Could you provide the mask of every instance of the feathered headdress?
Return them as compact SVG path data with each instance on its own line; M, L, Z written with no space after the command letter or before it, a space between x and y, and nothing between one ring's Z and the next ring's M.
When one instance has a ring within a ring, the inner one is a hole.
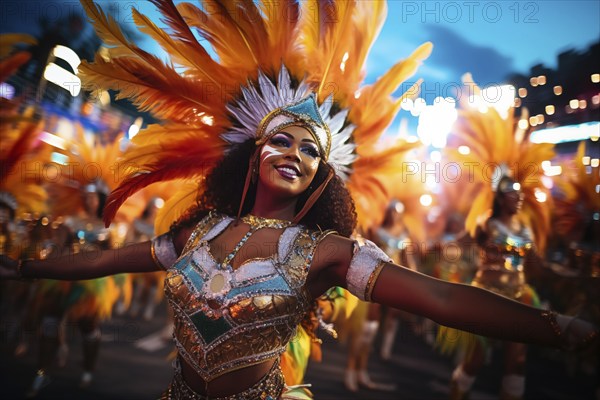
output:
M57 215L71 215L74 211L83 209L83 192L95 192L107 195L122 181L121 171L118 167L117 160L122 154L121 145L122 133L112 143L102 144L97 137L88 138L84 133L83 128L80 124L75 124L75 134L73 140L67 141L62 148L55 148L55 152L63 154L68 159L62 164L54 163L56 174L48 174L48 189L51 193L53 213ZM143 198L133 198L120 209L116 219L120 221L131 221L140 214L144 207Z
M159 203L157 215L154 220L154 230L155 234L159 235L168 231L172 224L178 217L177 211L182 208L178 205L182 202L187 205L194 201L197 197L199 187L198 183L190 180L173 180L171 181L159 182L148 186L138 192L127 200L124 206L128 206L130 202L144 205L144 209L152 203L156 204Z
M415 174L419 152L423 150L420 143L411 143L401 139L389 147L398 154L391 160L392 164L385 167L386 176L374 176L378 181L369 181L370 177L365 177L359 182L365 186L356 191L361 194L367 192L367 196L358 196L356 208L366 214L373 207L369 205L373 198L377 198L382 193L388 193L392 199L391 204L387 198L380 198L378 204L382 203L387 200L386 210L392 206L400 204L403 222L412 240L420 244L424 242L427 236L425 224L428 209L420 203L420 197L428 192L419 174ZM373 193L370 187L376 186L378 182L384 183L384 189ZM372 221L374 226L378 226L384 221L375 219ZM361 163L357 162L354 167L359 169ZM374 163L375 160L368 160Z
M567 165L562 165L562 174L554 181L562 193L562 196L555 198L555 225L557 233L564 235L572 235L575 233L582 233L593 219L600 220L600 172L598 166L592 166L584 162L586 154L586 146L585 142L580 142L574 161L574 169Z
M318 140L325 160L347 184L352 196L370 196L369 192L356 193L367 186L375 196L370 211L383 210L390 197L382 191L381 177L387 175L387 166L405 148L397 147L379 152L375 150L375 144L398 112L402 98L394 98L390 95L409 77L430 53L431 45L426 43L406 59L395 65L374 84L361 86L367 54L385 19L386 6L385 2L335 1L311 1L299 3L295 1L202 1L202 8L185 2L174 6L172 1L153 0L168 27L164 30L132 8L133 19L139 30L153 38L172 57L169 64L139 48L126 38L115 21L89 0L84 0L83 5L107 48L103 56L98 55L93 64L83 63L81 69L88 87L119 90L119 96L130 98L141 110L149 110L165 122L161 125L152 125L133 138L133 146L125 155L124 162L132 167L128 178L111 194L105 212L105 222L109 223L125 199L145 186L160 181L192 178L197 181L208 173L231 144L249 140L260 140L282 124L295 123L300 116ZM193 205L194 198L189 193L179 196L180 214ZM214 60L195 35L208 42L216 54ZM368 176L372 185L361 183ZM359 217L359 224L367 219Z
M20 100L9 100L2 97L0 101L0 202L10 208L17 215L28 212L45 212L47 194L43 188L39 186L34 171L41 169L40 165L43 161L42 153L37 151L37 140L41 130L40 124L34 116L34 110L30 108L20 110L22 105ZM30 59L30 53L22 51L11 53L15 45L19 43L31 44L36 42L33 38L27 35L7 34L0 36L0 59L0 82L3 82L21 66Z
M525 194L523 206L518 216L534 231L536 244L540 249L544 248L550 224L549 192L542 182L543 170L540 165L554 156L553 144L535 144L529 141L529 131L519 128L514 115L514 108L509 109L507 118L502 118L497 110L491 107L486 112L482 112L468 104L468 97L462 96L459 116L453 131L457 146L463 145L469 148L468 154L461 154L456 148L448 151L449 157L460 165L463 173L467 174L477 188L477 195L472 199L470 209L465 224L466 229L473 235L482 217L489 216L492 206L495 191L508 191L518 189ZM475 95L479 94L479 88L474 84L469 74L462 79Z

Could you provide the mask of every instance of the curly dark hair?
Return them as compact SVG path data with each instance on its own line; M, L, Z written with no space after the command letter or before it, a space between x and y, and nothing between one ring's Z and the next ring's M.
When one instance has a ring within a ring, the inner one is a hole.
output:
M215 210L233 216L237 215L251 156L257 150L256 146L251 139L241 144L233 146L225 156L214 168L205 179L203 191L198 197L196 206L188 211L173 227L175 229L192 226L210 211ZM318 230L335 230L341 235L350 237L356 227L357 219L354 203L350 194L343 182L338 176L334 175L318 199L302 219L300 223L308 228ZM312 192L326 179L330 166L321 161L315 176L308 189L300 195L296 207L296 212L300 211ZM313 342L320 342L316 333L318 326L318 304L316 300L303 317L301 323ZM256 193L256 183L249 187L241 214L246 214L251 211Z
M211 210L215 210L233 216L237 215L238 210L251 156L256 150L256 146L251 139L243 143L233 146L209 174L204 181L204 189L197 199L197 205L186 213L175 225L176 227L189 226L194 224ZM356 213L353 200L343 181L335 174L319 198L300 222L304 226L317 230L334 230L343 236L349 237L353 232L356 226ZM315 177L307 190L299 196L296 208L296 213L300 211L310 195L327 177L330 166L321 161ZM242 210L242 215L251 212L256 192L256 185L251 183Z

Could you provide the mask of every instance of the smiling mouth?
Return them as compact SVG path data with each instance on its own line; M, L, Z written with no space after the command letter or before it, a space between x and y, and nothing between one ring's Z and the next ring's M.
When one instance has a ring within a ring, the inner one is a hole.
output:
M292 167L286 166L277 166L279 167L275 167L275 168L282 177L286 178L291 180L299 178L301 175L297 170Z

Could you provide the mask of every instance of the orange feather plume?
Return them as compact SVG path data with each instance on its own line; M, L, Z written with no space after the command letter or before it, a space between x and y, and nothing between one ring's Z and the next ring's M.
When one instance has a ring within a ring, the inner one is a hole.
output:
M536 244L540 250L544 250L550 226L549 213L551 198L548 190L542 183L543 170L540 166L543 161L551 159L554 155L553 144L535 144L530 142L527 133L520 129L514 116L514 109L510 108L507 115L504 119L496 109L490 107L485 113L478 110L467 103L468 96L462 96L463 101L459 113L459 117L454 127L453 143L456 147L446 151L449 160L457 163L464 171L474 171L469 177L470 184L477 188L474 197L469 199L470 207L464 226L473 236L477 227L490 213L494 195L491 182L495 166L505 165L509 168L511 177L519 183L525 196L524 204L518 216L526 223L536 221L529 225L533 232ZM478 93L479 89L473 82L470 74L464 77L465 84L471 87L469 93ZM456 148L463 145L469 148L469 154L461 154ZM547 200L542 202L537 200L541 192Z
M132 17L139 30L156 41L171 57L171 66L145 52L126 39L114 21L88 0L84 0L85 9L108 48L108 59L97 56L94 64L83 63L84 78L90 88L109 88L119 91L119 97L129 97L140 109L149 111L162 120L162 127L152 126L139 133L122 159L128 176L109 198L105 215L107 224L125 199L151 183L172 179L189 179L198 183L220 158L228 145L219 137L233 125L226 107L240 97L244 86L255 83L260 70L273 79L284 65L291 72L293 82L305 81L323 102L329 94L340 108L349 108L347 122L357 127L353 137L358 157L353 166L356 177L349 182L353 195L387 204L390 198L385 182L399 169L393 164L402 160L405 150L380 151L375 146L398 111L403 96L394 99L391 94L413 74L432 49L430 44L423 45L409 57L395 66L375 84L362 87L365 61L388 11L385 2L370 3L357 1L297 1L205 0L200 7L185 2L175 5L169 0L152 0L165 19L166 28L160 27L135 10ZM198 37L213 48L214 60ZM193 189L180 197L189 200Z

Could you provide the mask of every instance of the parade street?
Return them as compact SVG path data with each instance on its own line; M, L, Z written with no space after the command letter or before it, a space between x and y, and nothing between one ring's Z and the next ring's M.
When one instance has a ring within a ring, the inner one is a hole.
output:
M102 325L102 344L94 380L88 388L78 388L82 361L81 342L77 329L71 325L67 327L69 350L66 366L54 368L51 383L40 392L38 399L156 399L167 386L172 376L170 356L173 348L171 343L162 339L161 330L166 324L164 305L151 322L125 317L116 317ZM320 332L324 339L322 363L311 362L306 377L317 400L338 400L447 399L449 391L449 380L453 367L452 360L436 353L420 338L415 336L409 328L401 328L397 335L391 360L384 363L375 352L371 357L369 367L371 378L378 383L396 384L394 392L371 391L364 388L353 394L344 388L343 380L346 357L345 347ZM564 354L556 350L530 346L525 399L564 400L571 399L594 400L596 377L586 374L579 368L571 376L566 366ZM1 332L0 375L3 399L16 399L23 398L35 374L37 347L33 341L24 357L16 358L13 354L15 343L14 321L3 319ZM497 400L500 389L502 352L495 352L489 364L478 377L470 400ZM26 333L29 340L32 333Z

